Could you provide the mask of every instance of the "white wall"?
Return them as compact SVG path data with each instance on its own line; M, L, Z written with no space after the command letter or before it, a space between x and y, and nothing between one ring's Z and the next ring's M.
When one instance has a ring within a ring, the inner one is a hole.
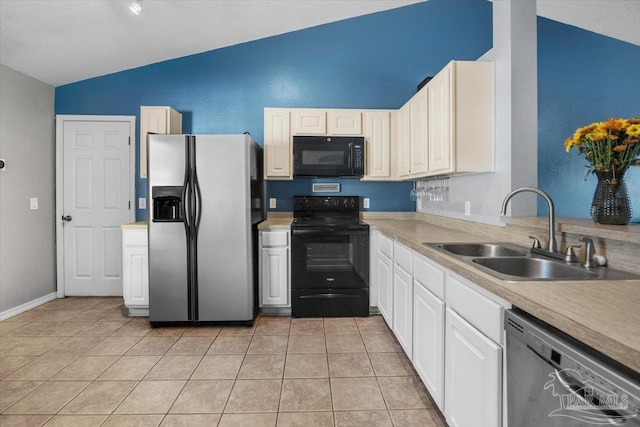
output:
M535 2L513 1L493 1L493 48L478 60L493 61L495 65L496 121L496 152L495 173L469 175L449 178L451 203L428 203L419 211L497 225L501 224L499 214L503 198L513 189L524 186L537 186L537 44L536 6ZM536 216L536 197L532 194L516 196L510 204L512 215ZM464 201L471 201L471 216L464 216Z
M55 218L55 155L54 120L54 87L49 85L0 64L0 157L7 160L6 170L0 172L0 313L55 292L56 287L54 216ZM31 197L38 197L39 210L30 210Z

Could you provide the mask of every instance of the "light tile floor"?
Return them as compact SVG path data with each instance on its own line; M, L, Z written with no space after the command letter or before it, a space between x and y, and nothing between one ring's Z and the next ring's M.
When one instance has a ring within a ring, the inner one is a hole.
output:
M397 426L442 427L446 425L434 406L425 388L381 317L354 318L296 319L274 316L260 316L253 327L150 328L147 319L125 317L121 298L67 298L53 301L4 321L0 322L0 426L251 426L318 426L355 427Z

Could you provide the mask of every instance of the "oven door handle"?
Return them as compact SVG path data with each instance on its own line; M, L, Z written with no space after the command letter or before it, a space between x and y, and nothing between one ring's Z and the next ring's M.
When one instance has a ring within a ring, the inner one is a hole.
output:
M331 228L327 228L311 229L293 229L292 231L293 235L326 235L327 233L331 233L334 235L352 235L357 234L368 235L369 230L361 229L341 229Z
M350 299L359 298L362 296L356 295L352 295L332 293L323 293L321 294L304 295L298 297L301 299L341 299L339 298L346 299Z

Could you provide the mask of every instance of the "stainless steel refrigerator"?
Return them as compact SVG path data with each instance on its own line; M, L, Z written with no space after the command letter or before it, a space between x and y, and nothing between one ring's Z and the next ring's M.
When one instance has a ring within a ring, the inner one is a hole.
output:
M148 138L148 194L151 199L148 228L149 238L149 318L153 325L168 322L253 322L257 307L258 260L257 225L266 215L262 166L262 148L248 135L163 135L151 134Z

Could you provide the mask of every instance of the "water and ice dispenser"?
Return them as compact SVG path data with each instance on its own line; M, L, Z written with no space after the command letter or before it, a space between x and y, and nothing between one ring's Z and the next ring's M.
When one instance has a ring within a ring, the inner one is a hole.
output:
M182 194L183 190L183 186L152 186L153 210L153 222L183 222L183 217Z

